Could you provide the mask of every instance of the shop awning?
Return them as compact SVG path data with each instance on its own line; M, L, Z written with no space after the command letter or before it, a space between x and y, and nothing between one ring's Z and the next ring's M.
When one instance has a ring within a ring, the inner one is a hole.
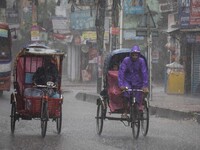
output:
M178 31L180 29L178 28L169 28L165 31L168 33L175 32L173 31Z
M200 32L200 28L193 28L191 29L180 29L181 32Z

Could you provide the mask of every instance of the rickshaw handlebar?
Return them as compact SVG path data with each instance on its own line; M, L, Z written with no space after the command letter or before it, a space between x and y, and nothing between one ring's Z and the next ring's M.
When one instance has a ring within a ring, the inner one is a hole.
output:
M49 81L49 83L48 81L46 85L43 85L35 84L35 87L44 88L57 88L57 86L58 85L54 84L54 82Z
M125 91L132 92L145 92L141 89L134 89L126 87L124 91L125 93Z
M134 92L145 92L141 89L125 89L125 91Z

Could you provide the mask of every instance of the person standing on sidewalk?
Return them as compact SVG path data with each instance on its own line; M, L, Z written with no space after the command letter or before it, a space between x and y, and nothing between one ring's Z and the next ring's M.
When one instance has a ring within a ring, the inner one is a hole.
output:
M130 54L130 56L124 58L124 59L120 65L118 75L118 84L121 90L124 91L128 86L128 88L141 89L145 92L148 92L148 70L145 58L140 54L140 47L137 45L136 45L132 47ZM124 93L124 113L122 114L122 118L127 118L128 108L128 103L130 95L129 93L125 92ZM137 92L136 95L136 100L139 105L139 109L141 110L143 109L142 102L143 93L139 92Z

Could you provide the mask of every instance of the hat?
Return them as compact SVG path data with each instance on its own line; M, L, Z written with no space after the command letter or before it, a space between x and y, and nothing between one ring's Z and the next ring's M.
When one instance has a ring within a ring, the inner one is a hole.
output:
M137 45L136 45L132 47L131 52L132 53L140 53L140 47Z

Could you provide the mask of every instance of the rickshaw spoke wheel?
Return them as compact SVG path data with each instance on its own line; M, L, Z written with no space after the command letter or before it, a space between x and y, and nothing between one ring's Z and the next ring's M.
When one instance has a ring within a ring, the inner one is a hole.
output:
M45 137L47 128L48 114L48 107L47 102L42 102L41 117L41 133L42 137Z
M146 102L145 102L143 111L141 115L141 129L143 136L146 136L148 132L149 126L149 108L147 106Z
M103 122L104 116L102 115L104 115L103 111L103 107L102 103L99 102L97 106L97 110L96 121L96 130L98 135L101 135L103 128Z
M11 108L12 106L11 111L11 117L10 115L11 119L11 133L14 134L15 129L16 115L16 105L13 101Z
M62 121L62 106L60 106L60 115L57 119L56 117L56 123L57 133L60 134L61 133Z
M131 114L130 117L131 115L131 122L132 132L134 139L138 139L140 130L140 121L139 114L138 105L135 103L133 107L131 107L131 112L130 110Z

